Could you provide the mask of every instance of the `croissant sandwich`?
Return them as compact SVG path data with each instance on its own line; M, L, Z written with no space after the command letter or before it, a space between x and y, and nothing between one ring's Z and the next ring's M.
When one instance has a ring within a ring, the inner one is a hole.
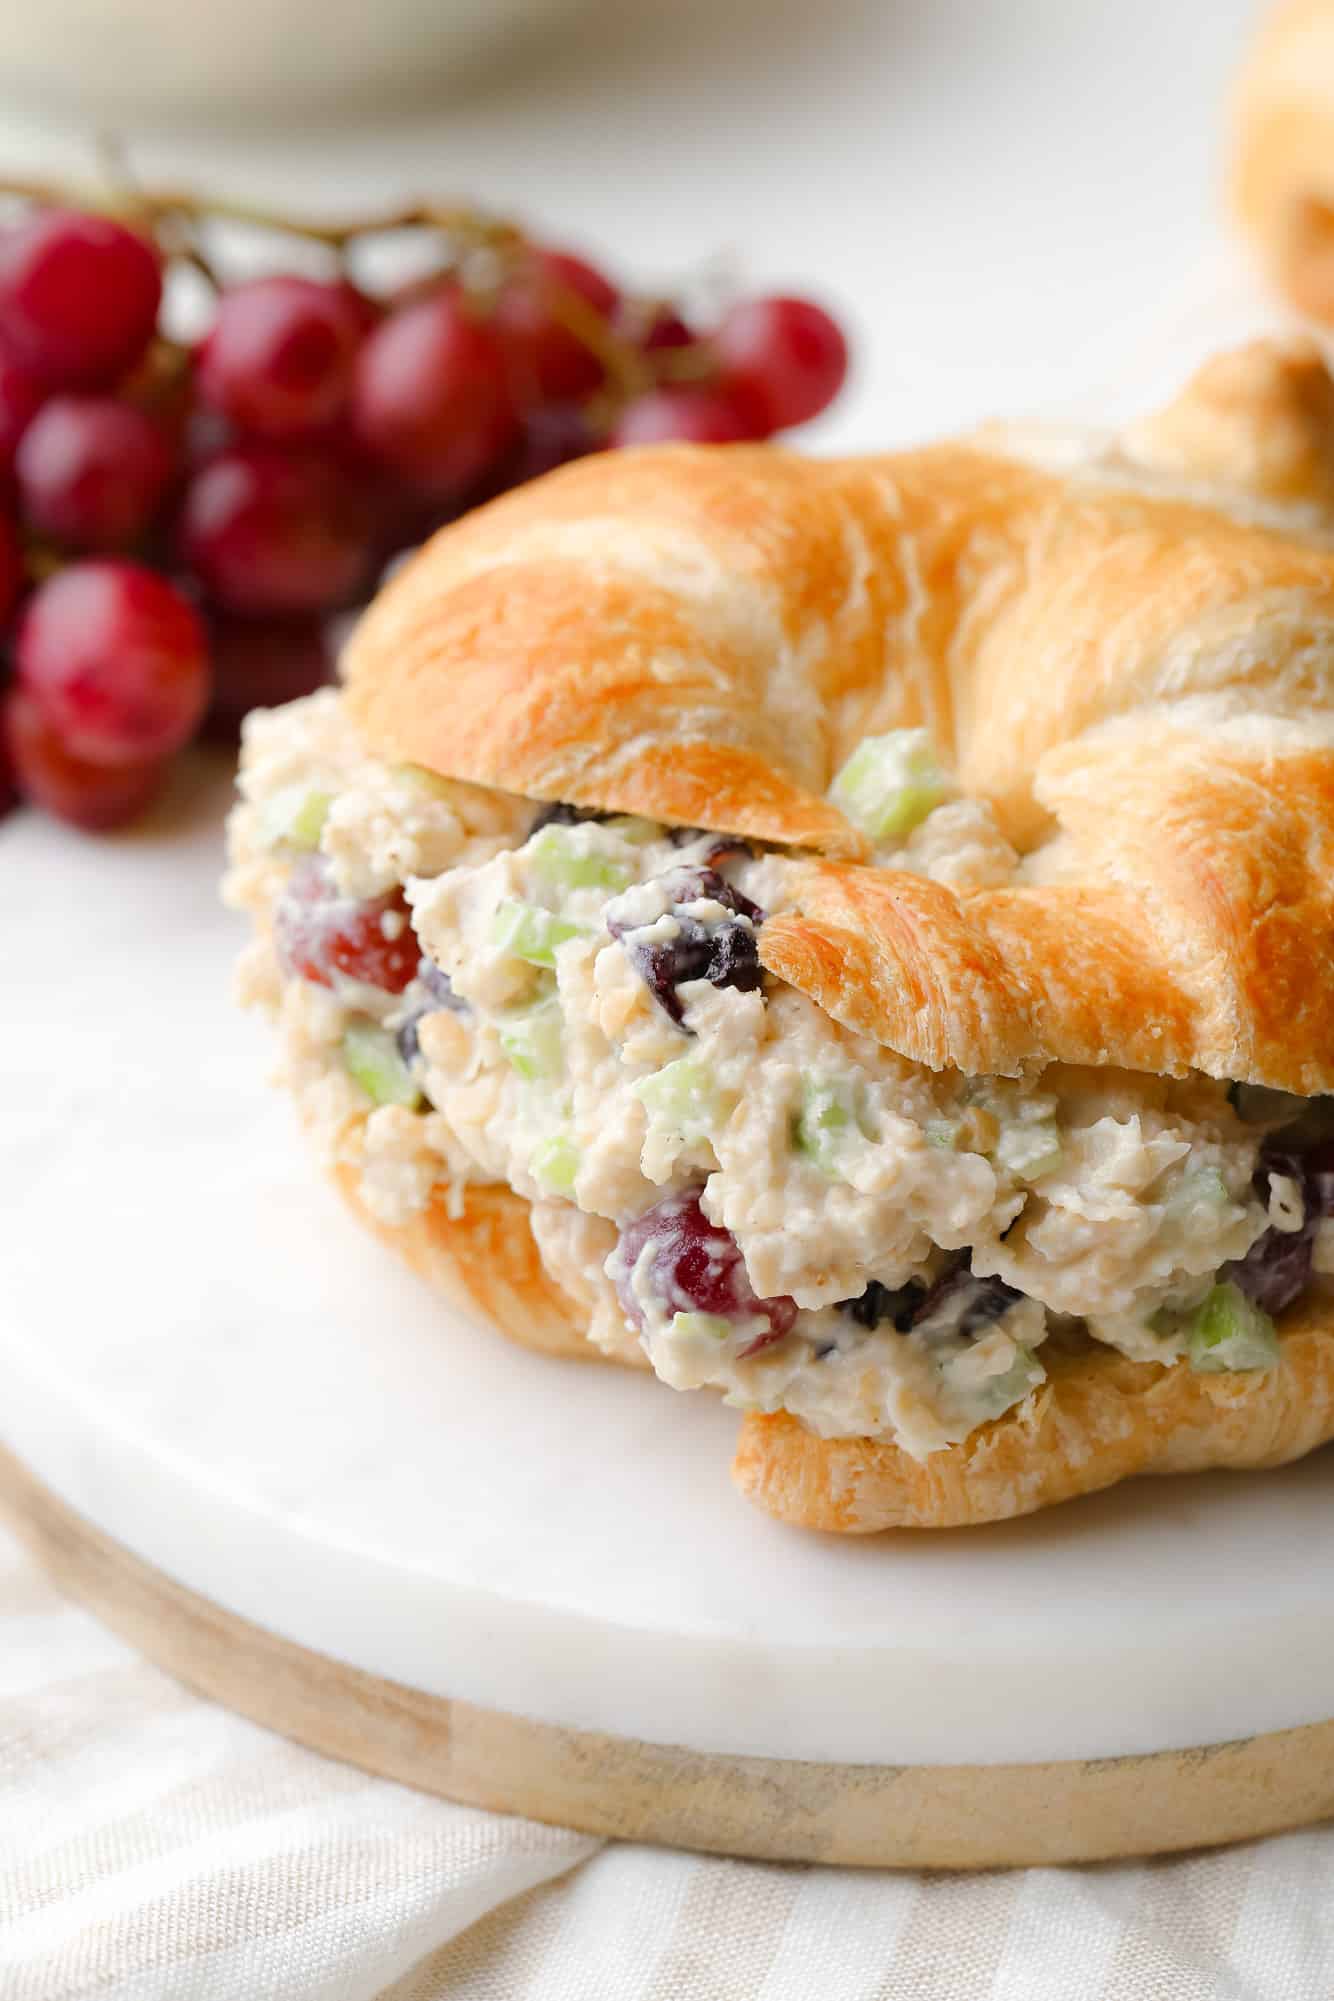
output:
M439 534L381 592L347 647L344 686L249 719L228 891L257 921L240 988L278 1018L286 1084L355 1211L454 1301L534 1347L648 1366L674 1390L714 1389L745 1414L734 1474L743 1490L785 1520L838 1531L980 1523L1029 1511L1139 1473L1282 1463L1334 1436L1334 909L1334 557L1329 384L1314 348L1287 342L1216 359L1172 405L1118 439L1007 432L885 456L816 463L768 447L670 448L593 457L502 499Z

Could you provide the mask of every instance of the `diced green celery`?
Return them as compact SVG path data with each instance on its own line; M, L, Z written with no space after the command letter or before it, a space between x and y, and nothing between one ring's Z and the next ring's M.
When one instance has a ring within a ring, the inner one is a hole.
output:
M1278 1339L1272 1318L1247 1298L1236 1284L1227 1280L1214 1286L1197 1312L1190 1327L1188 1349L1191 1367L1198 1372L1242 1371L1271 1368L1278 1361Z
M520 1076L530 1081L548 1081L561 1075L564 1065L561 1010L555 998L549 998L533 1006L503 1018L498 1027L499 1041L511 1065Z
M261 810L261 834L266 846L286 845L304 851L316 850L332 801L332 795L322 790L295 785L283 788L268 799Z
M863 739L834 778L828 796L858 826L878 841L908 833L951 794L950 784L938 765L929 734L925 729L902 729Z
M633 872L627 865L597 851L583 827L552 823L540 830L528 844L528 852L535 873L540 880L562 889L602 888L612 892L624 889L633 878Z
M721 1341L727 1339L733 1330L733 1323L725 1317L701 1312L679 1311L672 1316L671 1331L675 1337L685 1339L706 1339Z
M845 1157L849 1144L865 1137L860 1124L855 1081L847 1078L821 1079L807 1078L803 1083L803 1103L792 1127L792 1142L797 1151L807 1156L828 1179L841 1179L839 1163Z
M534 1179L544 1188L554 1194L567 1197L572 1195L581 1157L577 1144L566 1135L558 1134L549 1138L536 1148L530 1160L530 1170Z
M492 941L497 947L530 964L554 969L556 948L569 939L585 935L585 928L539 906L515 900L506 900L496 912L492 930Z
M1044 1366L1031 1350L1017 1342L1015 1359L1004 1373L956 1384L951 1381L955 1368L966 1356L956 1355L943 1362L941 1373L958 1398L966 1402L969 1412L979 1423L1001 1415L1021 1400L1047 1376Z
M1043 1120L1029 1124L1015 1123L1004 1126L992 1151L995 1162L1021 1180L1031 1182L1059 1167L1062 1159L1062 1150L1058 1128L1054 1121Z
M651 1116L674 1129L687 1141L706 1137L725 1109L720 1102L716 1081L706 1062L698 1056L685 1056L672 1061L656 1072L636 1082L631 1088Z
M639 816L627 815L616 817L607 823L620 837L634 845L642 845L662 836L663 830L661 824Z
M982 1387L981 1396L990 1415L999 1415L1013 1406L1046 1378L1045 1367L1033 1352L1017 1343L1016 1358L1007 1371L991 1379Z
M1231 1198L1219 1169L1213 1168L1201 1168L1187 1171L1169 1192L1164 1206L1168 1215L1178 1218L1200 1205L1216 1209L1227 1205Z
M341 1053L346 1070L378 1106L392 1104L414 1107L421 1102L422 1094L400 1054L392 1034L371 1021L352 1021L341 1038Z

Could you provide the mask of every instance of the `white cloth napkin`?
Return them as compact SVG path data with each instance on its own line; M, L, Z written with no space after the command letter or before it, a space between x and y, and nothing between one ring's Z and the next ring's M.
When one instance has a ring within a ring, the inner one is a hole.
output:
M442 1803L318 1757L191 1695L63 1599L12 1539L0 1532L0 2001L581 2001L1311 2001L1334 1993L1334 1829L1321 1829L1215 1853L1141 1864L924 1876L726 1861L620 1844Z

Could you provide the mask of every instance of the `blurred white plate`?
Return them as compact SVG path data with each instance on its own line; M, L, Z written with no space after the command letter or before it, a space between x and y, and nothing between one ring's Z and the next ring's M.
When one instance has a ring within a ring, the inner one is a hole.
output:
M583 0L334 0L104 0L44 0L40 6L0 6L0 93L16 107L48 109L83 119L119 118L245 124L319 117L437 93L480 68L510 58L532 32L576 11Z

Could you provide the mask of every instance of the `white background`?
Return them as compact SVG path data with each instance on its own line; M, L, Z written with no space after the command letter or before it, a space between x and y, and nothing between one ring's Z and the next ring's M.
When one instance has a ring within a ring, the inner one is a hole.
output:
M356 209L423 191L466 194L606 256L613 268L650 286L693 272L722 252L752 283L808 288L838 306L857 333L856 381L836 413L810 435L818 449L890 442L964 424L984 415L1082 407L1208 346L1215 301L1234 302L1221 247L1223 99L1257 9L1252 0L650 0L595 0L565 27L490 81L427 113L418 108L358 129L353 92L338 131L152 137L132 127L132 156L147 176L166 171L272 200ZM23 125L11 105L0 159L88 161L87 148ZM223 0L191 0L204 48L206 16L228 16ZM238 34L248 0L235 0Z

